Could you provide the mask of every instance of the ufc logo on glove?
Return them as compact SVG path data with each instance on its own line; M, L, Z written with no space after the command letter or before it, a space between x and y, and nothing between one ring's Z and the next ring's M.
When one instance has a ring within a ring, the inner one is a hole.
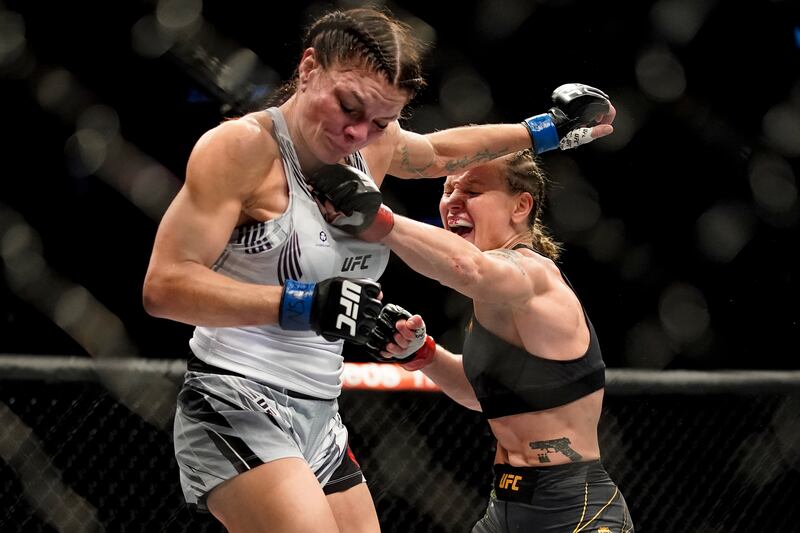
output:
M366 342L381 309L381 304L378 298L380 294L380 283L364 278L351 278L336 277L318 282L303 282L289 279L285 281L281 297L279 315L279 326L287 330L311 330L331 341L342 339L361 344Z
M341 330L343 324L347 325L349 329L349 334L353 336L356 334L356 318L358 315L361 287L354 283L347 280L342 282L340 304L345 310L344 314L340 313L337 318L336 323L336 328Z

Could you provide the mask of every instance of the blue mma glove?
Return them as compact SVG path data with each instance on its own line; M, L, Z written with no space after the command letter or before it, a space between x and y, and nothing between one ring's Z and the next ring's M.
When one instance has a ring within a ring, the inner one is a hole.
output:
M597 124L596 119L610 111L609 97L600 90L584 84L573 83L560 86L551 94L551 99L555 105L546 113L530 117L523 122L528 129L532 142L534 152L538 154L558 148L563 150L573 148L592 141L591 127Z
M311 330L331 341L342 339L358 344L366 343L375 324L382 305L378 299L380 292L380 283L367 279L355 279L336 277L316 283L286 280L280 302L279 321L280 327L287 330Z

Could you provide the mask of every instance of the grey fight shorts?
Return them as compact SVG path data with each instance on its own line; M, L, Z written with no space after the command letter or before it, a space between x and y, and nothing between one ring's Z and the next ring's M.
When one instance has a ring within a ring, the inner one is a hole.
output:
M617 533L633 533L634 529L625 500L617 487L610 478L598 460L547 467L515 467L508 465L496 465L492 495L485 516L472 528L472 533L562 533L566 532Z
M206 500L208 493L217 485L239 474L273 460L292 457L303 459L319 480L326 494L343 491L365 481L359 466L348 446L348 433L339 416L337 400L316 399L283 390L237 375L190 371L186 375L178 399L174 427L175 456L180 470L180 481L187 504L198 511L207 511Z

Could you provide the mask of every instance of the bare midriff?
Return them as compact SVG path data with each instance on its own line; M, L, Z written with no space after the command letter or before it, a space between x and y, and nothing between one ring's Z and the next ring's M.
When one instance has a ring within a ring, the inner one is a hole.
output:
M494 435L498 441L495 463L501 463L519 467L538 466L551 466L576 462L582 462L600 459L600 453L597 432L604 392L602 389L568 404L543 411L522 413L488 420Z

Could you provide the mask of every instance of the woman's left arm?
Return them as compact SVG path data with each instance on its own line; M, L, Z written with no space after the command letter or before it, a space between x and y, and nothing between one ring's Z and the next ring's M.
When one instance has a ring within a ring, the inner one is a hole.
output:
M524 124L498 124L456 127L425 135L404 130L395 122L391 131L386 134L392 138L392 156L387 173L399 178L414 178L439 177L459 173L507 154L531 147L531 139Z
M616 115L616 110L602 91L583 84L566 84L556 89L551 96L554 106L544 113L530 117L519 123L477 125L457 127L423 135L404 130L395 120L387 129L383 141L391 146L391 158L387 172L395 177L406 178L436 177L457 174L507 154L530 148L537 154L556 149L571 149L614 132L612 124Z

